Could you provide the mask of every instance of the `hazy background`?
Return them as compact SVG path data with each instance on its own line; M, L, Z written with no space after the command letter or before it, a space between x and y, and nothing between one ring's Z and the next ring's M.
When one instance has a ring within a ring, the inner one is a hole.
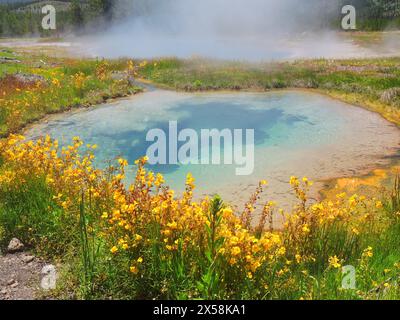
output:
M31 1L9 0L9 5L4 5L5 0L0 0L0 38L38 38L42 37L63 39L65 44L76 43L80 46L76 51L92 55L115 58L120 56L149 58L156 57L174 56L186 58L196 56L224 59L247 60L258 60L325 57L332 58L362 57L380 55L398 54L400 50L400 33L380 33L377 41L371 42L375 35L366 38L346 35L340 27L342 18L341 9L346 4L353 4L357 11L357 26L359 31L385 31L390 27L400 28L400 0L79 0L50 1L57 8L57 30L45 30L41 27L42 13L33 10L31 3L39 3L43 5L49 1Z
M168 56L188 57L193 55L225 59L261 60L275 58L290 58L304 56L310 57L325 56L332 54L345 54L355 50L351 45L340 40L331 31L335 22L340 25L340 10L339 1L330 0L194 0L124 0L118 2L114 9L113 26L107 31L95 37L86 38L84 43L89 43L93 54L110 57L127 56L151 57Z

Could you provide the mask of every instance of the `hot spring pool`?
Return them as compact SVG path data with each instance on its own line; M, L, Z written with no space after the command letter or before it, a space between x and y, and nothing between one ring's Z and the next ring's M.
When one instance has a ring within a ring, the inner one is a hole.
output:
M304 176L317 180L341 176L355 175L386 161L384 157L394 153L397 149L400 139L399 130L377 114L318 95L300 92L188 94L157 90L139 95L131 98L85 110L81 110L54 116L28 130L27 136L33 138L48 134L60 140L61 144L68 144L74 136L79 136L87 143L99 145L96 153L98 165L102 165L108 160L123 156L133 163L135 159L145 155L150 142L146 142L146 135L149 129L158 128L168 131L169 121L177 121L179 129L191 128L197 131L201 129L255 129L255 164L254 173L248 176L235 176L236 165L166 165L150 166L150 169L164 174L167 184L178 191L183 190L186 175L190 171L196 179L197 195L218 193L226 200L242 206L254 190L259 180L267 179L271 184L264 198L276 200L287 206L293 199L289 190L288 181L291 175Z

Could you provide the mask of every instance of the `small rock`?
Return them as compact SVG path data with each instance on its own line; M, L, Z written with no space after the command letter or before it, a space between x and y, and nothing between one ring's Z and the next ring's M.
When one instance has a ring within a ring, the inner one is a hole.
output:
M34 260L35 258L35 257L31 255L27 255L22 257L22 261L27 264L28 264Z
M127 79L128 75L126 72L114 71L111 74L111 79L118 81L119 80L123 80Z
M5 295L7 294L7 290L5 289L4 289L0 291L0 294Z
M7 49L0 49L0 52L5 53L10 55L14 55L15 57L15 52L11 51L13 50Z
M135 85L136 83L136 81L134 77L125 72L123 72L115 71L111 73L111 79L116 80L114 81L119 81L123 80L128 81L129 85Z
M53 290L56 288L57 274L56 267L53 265L46 265L42 268L41 273L42 277L41 282L41 288L45 290Z
M395 101L393 100L400 98L400 88L396 87L395 88L391 88L383 92L380 99L383 103L390 103Z
M134 77L133 76L129 76L127 79L127 80L129 84L129 85L133 86L133 85L137 84L137 83Z
M45 82L45 78L42 76L34 74L28 74L19 72L13 75L16 80L22 83L27 84L43 83Z
M7 283L8 286L10 286L14 284L15 283L15 279L10 279Z
M0 63L21 63L21 61L13 58L5 57L0 57Z
M23 250L24 249L24 245L19 239L15 238L13 238L10 242L7 249L9 253L15 253Z
M16 288L19 284L18 282L14 282L13 285L12 283L10 287L12 288Z

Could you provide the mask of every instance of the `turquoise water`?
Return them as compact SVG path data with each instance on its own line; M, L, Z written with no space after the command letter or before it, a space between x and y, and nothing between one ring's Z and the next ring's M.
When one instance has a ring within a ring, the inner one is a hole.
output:
M253 191L258 180L265 179L272 181L271 197L282 198L288 191L286 183L291 175L305 175L316 179L352 173L361 165L373 164L378 154L382 155L391 151L399 140L398 130L373 113L320 96L296 92L268 93L246 93L186 94L163 91L153 91L128 99L86 110L52 117L48 122L36 126L28 132L28 136L35 137L48 134L60 140L62 144L68 144L75 135L81 137L85 143L96 144L100 147L96 150L97 164L101 166L108 160L121 156L127 158L130 163L144 155L151 142L146 142L146 134L150 129L159 128L168 133L169 121L177 121L179 129L191 128L198 132L202 129L255 129L255 172L249 176L235 176L236 165L162 165L150 166L150 169L164 174L168 184L179 191L183 189L185 177L190 171L196 179L200 194L219 193L233 200L244 199Z

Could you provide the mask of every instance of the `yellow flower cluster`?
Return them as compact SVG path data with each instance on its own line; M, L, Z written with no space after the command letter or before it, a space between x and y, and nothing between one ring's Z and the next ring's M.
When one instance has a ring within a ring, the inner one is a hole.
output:
M100 62L96 67L95 74L98 80L103 81L108 77L109 70L109 66L110 67L108 62L104 60L105 61Z
M344 193L337 194L335 199L329 199L319 202L307 206L307 193L311 184L305 177L301 183L297 178L292 177L290 182L293 186L300 203L290 215L286 215L284 226L286 233L297 243L302 243L317 233L322 234L334 225L339 224L344 227L357 237L367 225L375 220L379 211L382 206L374 199L367 199L366 197L355 195L349 196Z
M27 180L33 177L45 179L47 184L53 188L55 194L54 199L58 204L65 209L71 208L75 209L78 205L82 195L99 200L106 197L106 193L109 192L107 182L103 178L101 170L93 168L93 162L94 156L92 150L97 147L88 145L88 152L82 156L79 151L83 143L78 137L74 138L74 142L71 146L60 148L58 141L52 140L48 136L35 142L31 141L26 141L23 136L15 135L11 135L9 139L4 141L0 142L0 153L5 163L4 170L0 176L0 182L4 186L11 184L15 187L19 184L24 184Z
M259 196L267 182L261 181L242 214L236 214L231 207L223 205L212 214L212 201L207 197L198 201L193 200L195 181L191 173L187 176L185 192L179 197L165 185L164 176L146 170L147 157L135 161L136 175L130 185L125 184L129 164L124 158L117 159L115 167L100 170L93 167L95 145L86 145L86 153L80 154L83 143L78 137L74 138L72 146L62 147L48 136L35 142L25 140L23 136L13 135L0 142L0 155L3 160L0 182L2 188L17 187L33 177L43 178L54 192L53 200L66 211L79 218L79 205L83 200L93 204L96 226L103 240L107 243L110 256L116 259L121 256L130 258L128 270L134 276L145 273L150 253L156 251L160 261L171 261L184 256L190 267L197 271L196 261L205 257L224 265L224 269L239 273L251 281L262 278L267 271L284 280L294 267L315 262L318 254L313 241L318 237L324 244L324 237L332 226L339 223L355 237L362 232L365 222L374 220L374 210L379 210L382 205L374 199L369 200L361 196L340 194L334 199L308 205L307 193L312 184L308 179L291 178L290 182L299 200L299 204L290 215L286 215L286 221L281 231L273 230L272 218L276 204L272 202L265 203L257 226L253 226L252 218ZM342 262L340 254L325 257L325 265L339 270ZM372 248L367 248L362 255L366 259L373 256ZM267 232L264 227L269 218L270 228ZM290 287L292 279L284 284Z
M3 97L0 101L1 108L5 116L4 120L8 132L16 132L19 126L31 118L35 118L51 110L60 109L60 100L65 104L65 99L69 99L72 105L73 96L77 94L72 92L78 89L80 98L82 98L82 91L89 80L93 80L93 77L87 76L81 72L76 73L70 76L66 76L61 70L55 69L54 71L43 73L48 79L29 84L25 84L24 87L19 83L13 85L19 87L13 87L13 91L3 92ZM107 69L101 63L95 71L100 80L105 80Z
M264 264L267 264L276 261L276 259L284 255L286 251L279 233L264 232L258 238L252 230L245 227L231 209L223 209L223 222L218 234L219 237L225 239L223 246L220 248L219 252L232 267L236 265L244 269L248 275L253 274Z
M78 72L72 76L73 78L73 84L76 89L81 89L83 88L88 77L83 73L82 72Z

